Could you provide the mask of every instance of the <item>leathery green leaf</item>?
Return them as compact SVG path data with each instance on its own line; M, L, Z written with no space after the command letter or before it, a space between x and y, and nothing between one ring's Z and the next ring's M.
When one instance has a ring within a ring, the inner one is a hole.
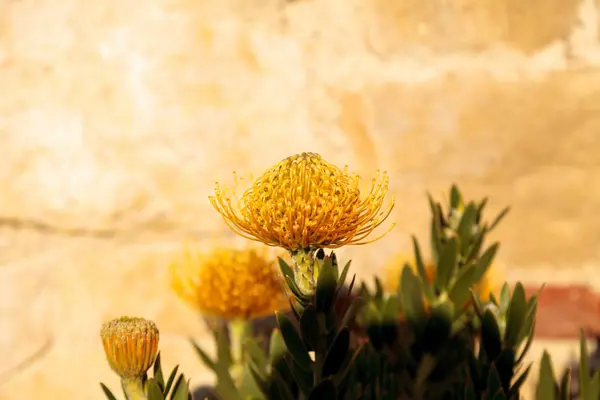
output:
M318 312L328 312L334 305L337 286L336 274L330 258L326 258L320 269L318 278L315 296L315 310Z
M436 287L441 291L445 290L448 286L457 269L458 255L458 242L456 238L450 238L443 248L437 267L435 282Z
M148 397L148 400L163 400L164 398L162 389L159 387L158 382L154 379L149 379L146 384L146 388Z
M407 264L402 271L400 289L398 293L398 297L408 320L414 321L420 319L425 313L425 308L422 289L422 282L413 273L412 269Z
M505 343L509 346L516 346L521 338L519 337L525 322L527 311L527 306L524 289L522 284L519 281L515 286L507 313L506 329L505 338Z
M291 355L301 367L306 370L310 370L312 362L307 349L295 326L292 323L284 314L277 312L276 314L279 328L287 349Z
M537 385L537 389L536 398L539 400L551 400L555 399L555 378L551 360L549 353L546 351L544 351L540 364L540 369L538 381Z
M301 316L300 321L300 330L302 338L305 344L310 347L314 351L320 352L323 343L320 336L319 323L316 311L312 305L308 305L304 310Z
M336 374L342 367L350 348L350 333L348 328L343 328L337 335L327 353L322 370L322 377L327 377Z

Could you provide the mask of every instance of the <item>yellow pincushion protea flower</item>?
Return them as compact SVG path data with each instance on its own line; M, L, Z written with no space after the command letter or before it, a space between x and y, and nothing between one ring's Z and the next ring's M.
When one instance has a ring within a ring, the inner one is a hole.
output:
M101 328L100 334L107 359L112 370L125 380L138 378L144 375L153 364L157 355L159 338L159 332L154 322L141 318L121 317L104 324Z
M240 249L232 248L217 248L209 252L199 252L185 251L183 255L170 265L171 285L176 294L189 305L208 317L216 317L230 320L237 319L248 319L265 316L279 310L287 310L289 303L276 267L276 257L271 257L255 248Z
M402 253L391 258L384 269L384 275L382 284L385 290L389 292L395 292L398 287L402 271L405 264L409 264L416 275L418 273L413 256ZM497 299L504 282L504 275L502 270L497 265L492 264L486 273L475 287L475 290L483 301L488 301L492 293ZM435 277L435 265L431 262L425 262L425 269L429 284L433 284Z
M313 153L302 153L286 158L260 176L239 200L235 192L217 183L214 196L209 197L211 202L231 229L245 238L265 243L270 246L278 246L291 251L324 248L335 248L352 244L356 245L368 243L377 240L365 241L366 237L388 217L394 205L393 198L385 208L384 200L388 190L389 180L385 172L379 175L372 181L369 192L365 194L360 191L360 176L348 174L347 167L343 170L324 160L320 155Z

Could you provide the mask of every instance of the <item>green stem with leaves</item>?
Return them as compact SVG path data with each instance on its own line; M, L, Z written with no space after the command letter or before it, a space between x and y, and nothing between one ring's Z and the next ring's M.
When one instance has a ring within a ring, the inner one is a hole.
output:
M142 377L124 378L121 379L123 389L128 399L129 400L147 400L147 397L144 385L146 380L146 376L140 376Z
M239 385L243 377L243 371L245 359L244 352L244 343L246 336L251 328L249 322L244 319L236 319L230 323L231 344L232 358L233 363L232 368L232 376L235 382Z

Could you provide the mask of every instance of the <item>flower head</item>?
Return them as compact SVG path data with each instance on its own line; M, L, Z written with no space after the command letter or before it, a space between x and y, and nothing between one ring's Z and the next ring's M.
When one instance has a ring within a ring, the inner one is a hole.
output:
M158 350L159 332L154 322L141 318L121 317L104 324L101 328L100 333L105 353L110 367L123 379L133 378L142 376L154 363Z
M394 205L393 198L387 206L383 207L388 188L389 180L385 172L373 179L368 194L361 193L359 176L348 173L347 167L343 170L324 160L320 155L312 153L302 153L286 158L260 176L239 200L233 191L217 183L214 196L210 196L210 201L233 231L246 238L290 250L296 250L312 248L337 248L344 245L369 243L380 238L369 241L363 240L388 217Z
M286 309L290 306L281 280L276 269L276 258L270 258L264 253L255 248L242 249L228 248L218 248L206 253L186 251L180 259L171 264L170 271L172 288L181 299L206 316L233 319L239 318L248 319L267 315L275 311Z

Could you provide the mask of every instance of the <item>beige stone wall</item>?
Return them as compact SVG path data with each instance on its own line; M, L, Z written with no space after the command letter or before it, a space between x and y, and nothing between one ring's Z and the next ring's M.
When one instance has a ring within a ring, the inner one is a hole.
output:
M117 314L132 313L155 319L163 330L168 363L181 362L197 383L205 376L185 342L187 335L204 335L192 312L175 300L164 283L164 264L181 239L215 237L228 232L207 201L216 181L230 180L232 170L256 174L293 152L314 151L369 178L378 169L388 170L397 205L393 218L399 225L388 238L372 246L345 250L362 277L374 273L385 256L408 245L408 234L427 232L425 190L439 196L454 181L471 197L490 196L490 211L510 204L513 210L495 235L504 243L499 257L515 278L545 279L559 268L566 279L599 281L595 267L600 253L600 83L599 4L591 0L498 1L452 0L305 0L137 1L20 0L0 2L0 298L0 353L11 362L0 367L0 397L23 399L45 397L101 399L96 381L116 382L103 362L96 332L101 322Z

